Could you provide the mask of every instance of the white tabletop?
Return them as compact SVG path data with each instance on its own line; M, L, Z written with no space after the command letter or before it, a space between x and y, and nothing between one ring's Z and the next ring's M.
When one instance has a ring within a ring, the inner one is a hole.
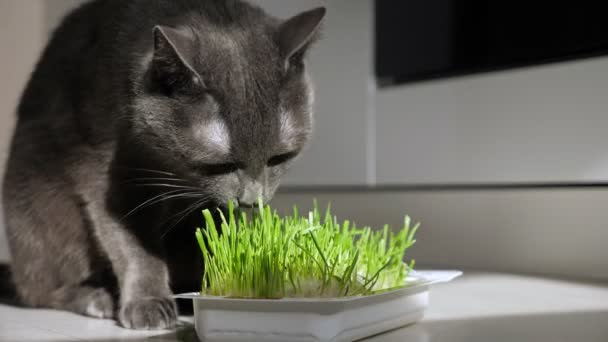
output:
M464 277L451 283L434 287L431 292L431 306L425 318L421 323L371 338L365 341L372 342L465 342L507 341L530 342L608 342L608 285L596 284L501 274L479 273L465 273ZM0 342L51 342L74 341L115 342L123 341L136 342L195 342L196 338L188 319L184 318L183 327L177 331L136 332L118 328L114 322L89 319L68 313L45 310L32 310L0 305Z

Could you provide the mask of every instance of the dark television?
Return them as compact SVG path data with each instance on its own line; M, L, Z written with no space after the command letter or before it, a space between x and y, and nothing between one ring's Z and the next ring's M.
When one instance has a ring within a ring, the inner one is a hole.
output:
M381 86L400 84L422 80L518 67L608 54L608 4L604 1L564 1L530 0L526 1L480 0L402 0L398 1L375 0L376 51L375 72Z

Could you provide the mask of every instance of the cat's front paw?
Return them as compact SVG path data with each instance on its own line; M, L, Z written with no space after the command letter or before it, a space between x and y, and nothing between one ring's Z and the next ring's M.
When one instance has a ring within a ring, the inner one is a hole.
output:
M129 301L120 309L119 320L120 324L126 328L141 330L150 330L165 329L174 327L177 321L177 308L174 300L170 298L145 298Z
M104 289L99 288L92 291L90 293L85 299L86 304L84 314L91 317L100 318L110 318L114 317L114 301L110 294Z

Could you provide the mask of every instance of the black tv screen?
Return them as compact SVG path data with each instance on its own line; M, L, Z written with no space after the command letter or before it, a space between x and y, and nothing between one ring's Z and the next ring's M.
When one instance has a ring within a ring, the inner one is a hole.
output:
M434 78L459 75L602 55L608 53L608 4L604 1L563 1L531 0L526 1L454 0L403 0L399 1L375 0L376 50L375 69L380 85L392 85Z

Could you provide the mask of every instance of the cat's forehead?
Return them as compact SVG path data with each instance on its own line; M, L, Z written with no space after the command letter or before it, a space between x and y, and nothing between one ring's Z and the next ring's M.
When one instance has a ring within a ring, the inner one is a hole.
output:
M238 57L242 56L245 47L242 40L238 34L232 30L222 29L207 29L198 33L198 38L200 42L200 58L225 57L224 62L231 62Z
M198 32L197 62L196 67L210 87L217 91L224 91L236 96L244 96L245 88L264 88L257 91L262 90L266 92L279 91L279 81L282 71L281 55L278 48L270 33L263 29L249 30L228 28L214 29L208 28Z

